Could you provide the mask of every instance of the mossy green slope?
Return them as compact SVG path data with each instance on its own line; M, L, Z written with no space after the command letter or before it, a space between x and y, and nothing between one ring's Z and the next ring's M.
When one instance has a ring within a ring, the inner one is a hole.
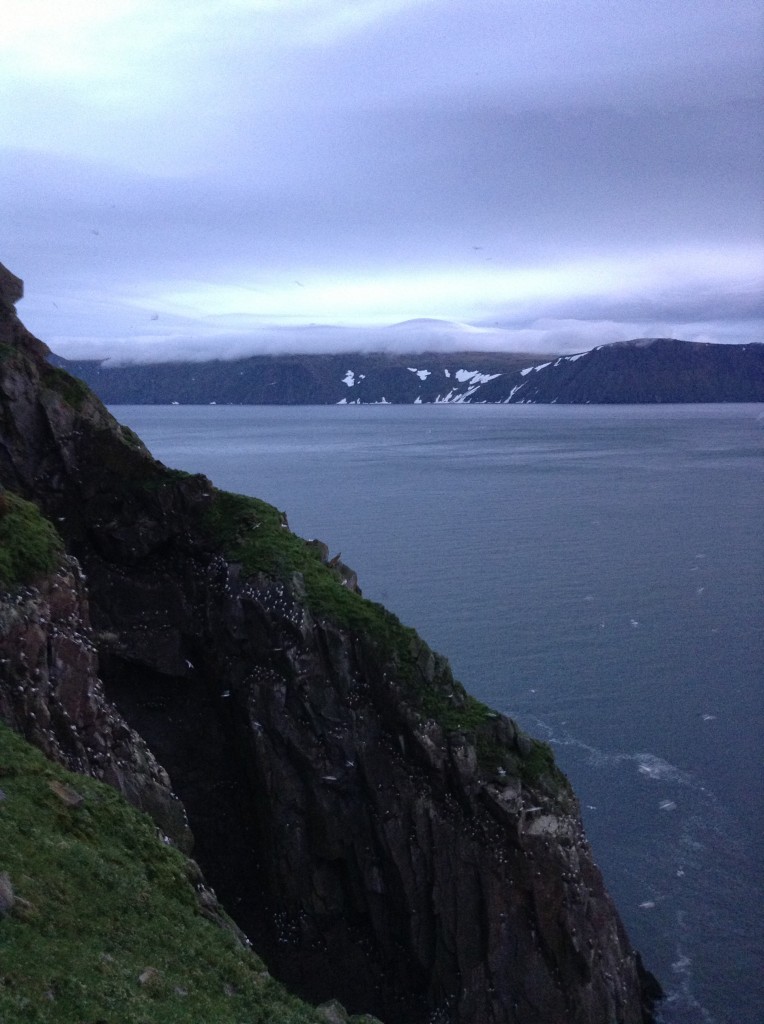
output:
M63 553L64 545L52 524L40 512L36 505L0 487L0 586L10 589L53 571Z
M416 669L416 662L425 645L414 629L403 625L397 617L382 605L368 600L342 584L339 574L322 561L316 548L289 530L283 513L262 500L213 488L211 505L206 514L206 525L229 559L240 563L245 574L261 574L288 583L294 573L301 575L308 606L315 615L376 643L395 659L397 672L410 700L423 719L432 718L448 733L462 732L475 744L479 762L484 770L494 772L498 769L518 776L531 785L543 784L550 792L569 791L569 783L556 765L552 749L545 743L527 736L527 754L514 756L505 746L494 741L492 725L498 714L466 692L443 662L443 670L427 682Z
M288 529L284 515L273 506L259 499L216 489L212 493L212 503L206 515L207 526L230 560L239 562L246 574L260 573L288 583L295 572L302 576L308 605L317 617L330 619L342 628L359 633L366 633L374 640L396 647L416 636L415 631L402 625L395 615L379 604L366 600L342 585L339 574L322 562L316 548Z
M162 842L149 819L131 808L112 788L54 765L4 725L0 725L0 1024L96 1024L198 1024L201 1020L224 1024L314 1024L320 1019L312 1008L293 997L268 975L259 958L239 943L230 932L202 916L184 856Z

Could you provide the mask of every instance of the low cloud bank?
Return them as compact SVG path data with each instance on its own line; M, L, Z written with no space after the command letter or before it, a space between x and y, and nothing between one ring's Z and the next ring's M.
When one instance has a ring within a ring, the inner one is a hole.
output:
M158 320L155 329L126 337L57 337L54 347L57 354L69 359L109 359L112 365L177 361L231 360L256 355L278 356L354 352L422 353L426 351L445 352L524 352L544 354L571 353L587 350L599 345L642 337L674 337L692 341L736 343L764 340L763 321L729 322L630 322L543 318L524 326L488 327L426 319L385 326L340 326L315 324L299 326L268 326L245 330L227 330L223 323L196 325L197 329L179 325L161 326Z

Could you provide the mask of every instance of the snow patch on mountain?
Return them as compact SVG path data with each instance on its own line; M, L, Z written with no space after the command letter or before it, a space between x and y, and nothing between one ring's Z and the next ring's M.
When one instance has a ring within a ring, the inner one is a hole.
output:
M487 374L476 371L472 371L464 369L460 369L455 373L456 379L463 383L469 381L474 384L485 383L494 379L502 375L500 373L492 374Z
M523 377L530 373L541 370L551 365L551 362L544 362L546 363L539 364L522 369L520 372Z

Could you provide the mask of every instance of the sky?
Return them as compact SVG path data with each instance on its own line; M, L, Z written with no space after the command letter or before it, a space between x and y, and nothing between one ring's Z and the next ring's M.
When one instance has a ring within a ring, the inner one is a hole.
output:
M764 340L764 13L757 0L186 0L3 0L0 42L0 260L26 282L19 313L28 327L62 356L134 360L228 358L253 353L442 349L571 352L627 338L657 336L739 343Z

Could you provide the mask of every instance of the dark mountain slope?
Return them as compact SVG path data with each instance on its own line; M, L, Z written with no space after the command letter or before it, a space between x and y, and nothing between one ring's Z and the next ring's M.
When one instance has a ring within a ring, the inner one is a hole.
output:
M476 375L507 374L541 360L529 354L464 353L403 355L353 353L339 355L263 356L227 361L112 366L108 361L67 361L54 356L53 362L87 383L107 404L276 404L399 403L429 402L468 392Z
M602 346L581 354L543 359L527 355L492 353L423 354L402 356L372 355L253 357L244 360L114 366L102 361L70 362L54 358L55 363L81 378L108 404L228 404L511 403L608 404L764 401L764 344L732 345L694 343L672 339L646 339Z
M764 401L764 344L730 345L693 343L671 339L645 339L599 347L579 355L561 357L520 371L512 377L510 391L505 379L490 382L480 389L480 401L509 401L513 403L606 404L739 402Z

